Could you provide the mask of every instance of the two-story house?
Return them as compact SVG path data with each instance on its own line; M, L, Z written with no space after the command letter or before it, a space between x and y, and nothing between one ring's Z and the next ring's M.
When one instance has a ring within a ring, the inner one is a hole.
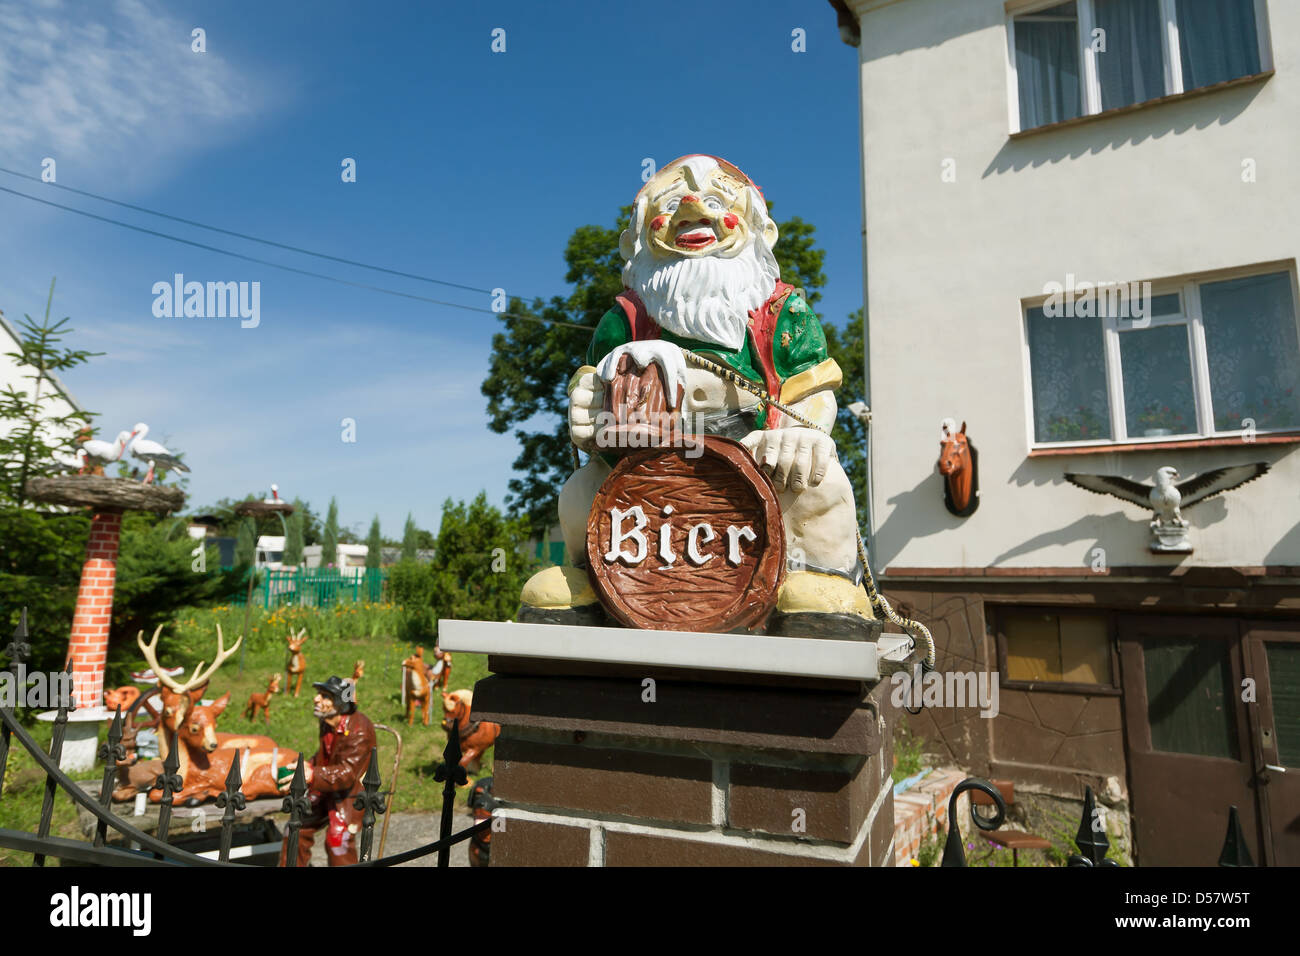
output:
M935 632L941 671L997 673L1001 692L997 716L982 718L975 707L930 707L911 722L929 750L984 776L1009 779L1031 801L1077 800L1089 784L1142 864L1214 864L1234 804L1256 862L1300 865L1300 337L1296 260L1300 253L1300 2L1269 0L834 0L843 38L859 49L870 437L871 547L882 590ZM977 455L978 504L959 515L945 502L945 478L936 471L943 419L963 423ZM1256 462L1269 466L1260 477L1200 501L1197 477ZM1175 521L1166 490L1181 487L1182 548L1162 551L1152 520ZM1065 475L1127 493L1127 499L1073 485ZM1160 504L1144 503L1148 486L1161 488Z

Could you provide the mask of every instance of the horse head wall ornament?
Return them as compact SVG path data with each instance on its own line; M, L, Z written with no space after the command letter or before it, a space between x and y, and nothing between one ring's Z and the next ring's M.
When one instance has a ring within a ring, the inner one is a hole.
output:
M955 419L944 418L941 427L940 455L937 464L938 472L945 477L945 506L950 513L958 517L967 517L974 513L979 503L978 472L978 452L966 436L966 421L957 429Z

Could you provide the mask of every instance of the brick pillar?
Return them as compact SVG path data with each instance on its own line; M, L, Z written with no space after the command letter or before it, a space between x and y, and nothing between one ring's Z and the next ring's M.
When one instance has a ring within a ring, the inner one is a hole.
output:
M69 646L69 655L73 663L74 697L78 708L103 707L103 689L122 515L118 512L101 512L93 516L85 561L81 575Z
M897 712L888 703L888 681L815 689L807 687L727 685L657 679L651 703L638 676L579 677L529 673L493 657L489 667L498 672L475 687L474 717L503 724L494 755L494 794L501 806L492 841L491 866L683 866L894 865L891 735Z

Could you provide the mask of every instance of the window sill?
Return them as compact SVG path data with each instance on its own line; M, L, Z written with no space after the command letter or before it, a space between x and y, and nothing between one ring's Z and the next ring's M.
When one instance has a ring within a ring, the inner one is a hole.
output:
M1271 69L1262 72L1221 82L1213 85L1102 111L1097 113L1084 115L1011 133L1008 138L1016 140L1051 131L1083 125L1088 123L1134 112L1167 103L1177 102L1237 87L1263 82L1273 76L1275 71Z
M1245 442L1241 436L1229 436L1175 440L1099 444L1079 446L1032 448L1028 454L1029 458L1126 452L1179 450L1252 445L1300 444L1300 430L1280 433L1256 434L1253 442Z

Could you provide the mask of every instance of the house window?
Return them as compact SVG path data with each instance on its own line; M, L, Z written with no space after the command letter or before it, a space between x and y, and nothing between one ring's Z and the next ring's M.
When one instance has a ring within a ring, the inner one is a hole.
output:
M1108 622L1104 616L1095 614L1054 613L1019 610L1008 610L998 614L998 624L1003 646L1006 681L1114 686L1110 636Z
M1271 70L1264 0L1073 0L1067 3L1045 3L1013 14L1009 21L1010 57L1018 108L1013 110L1013 133L1185 92Z
M1287 431L1300 428L1300 336L1297 325L1293 272L1275 271L1224 279L1193 280L1171 289L1145 283L1098 286L1073 282L1043 304L1025 310L1033 443L1037 445L1121 443Z

